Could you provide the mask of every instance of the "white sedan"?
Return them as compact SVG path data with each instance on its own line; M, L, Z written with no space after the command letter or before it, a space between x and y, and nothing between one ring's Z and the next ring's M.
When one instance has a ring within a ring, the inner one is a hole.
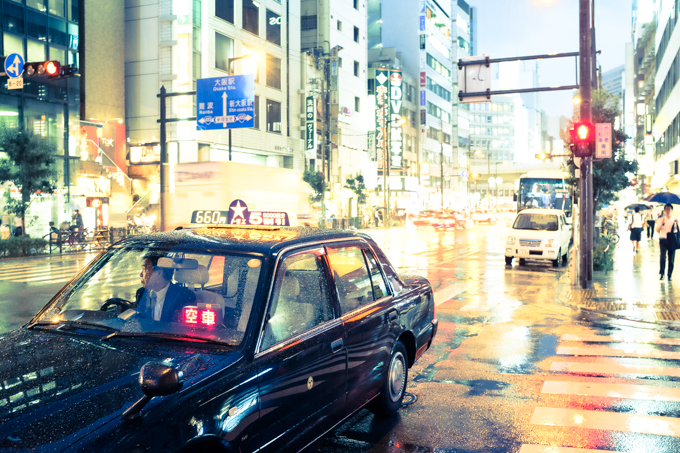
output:
M538 209L530 208L522 211L518 214L507 237L505 249L505 263L511 266L513 258L518 257L520 266L524 264L526 259L545 260L551 260L554 267L558 267L561 262L566 265L572 236L571 227L563 211L554 209Z

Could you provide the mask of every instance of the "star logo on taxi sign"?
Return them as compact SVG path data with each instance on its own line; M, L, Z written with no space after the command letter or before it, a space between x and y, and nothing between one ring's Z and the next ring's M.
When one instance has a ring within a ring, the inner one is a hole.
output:
M241 206L240 200L239 202L237 202L236 206L229 208L234 211L234 218L240 217L245 219L243 213L247 208L247 206Z

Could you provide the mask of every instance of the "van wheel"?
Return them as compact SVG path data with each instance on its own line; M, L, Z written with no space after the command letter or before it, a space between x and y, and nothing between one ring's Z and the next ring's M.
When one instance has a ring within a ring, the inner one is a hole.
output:
M519 261L519 265L524 265L526 264L526 260L524 258L520 258Z
M401 407L407 383L408 375L408 367L407 350L401 341L397 341L394 347L389 363L380 394L369 406L370 411L379 416L387 417L395 413Z
M562 257L562 263L563 265L567 265L568 261L568 253L569 255L568 249Z
M511 265L513 260L513 257L507 257L506 255L505 260L505 264L507 265Z

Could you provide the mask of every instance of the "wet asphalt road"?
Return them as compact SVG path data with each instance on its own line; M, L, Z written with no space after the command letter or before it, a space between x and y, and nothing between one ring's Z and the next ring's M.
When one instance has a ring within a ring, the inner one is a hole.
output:
M364 409L310 449L314 452L470 452L573 453L599 450L644 453L680 452L680 334L661 325L631 321L580 311L558 300L558 294L567 279L565 268L552 268L549 263L532 263L524 267L504 265L505 224L500 222L496 225L478 225L465 230L436 232L430 228L407 227L369 231L401 272L426 276L433 285L439 329L433 347L409 370L408 403L394 417L379 420ZM0 333L17 327L27 321L71 277L95 255L0 261ZM654 264L653 254L638 258Z

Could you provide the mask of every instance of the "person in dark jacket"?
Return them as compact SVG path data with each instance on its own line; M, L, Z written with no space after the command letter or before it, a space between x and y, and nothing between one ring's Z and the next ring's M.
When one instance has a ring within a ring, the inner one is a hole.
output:
M137 290L136 295L137 311L145 317L158 321L173 322L179 322L183 306L195 304L195 293L190 290L172 282L174 269L158 267L159 256L148 255L144 257L141 274L142 287Z

